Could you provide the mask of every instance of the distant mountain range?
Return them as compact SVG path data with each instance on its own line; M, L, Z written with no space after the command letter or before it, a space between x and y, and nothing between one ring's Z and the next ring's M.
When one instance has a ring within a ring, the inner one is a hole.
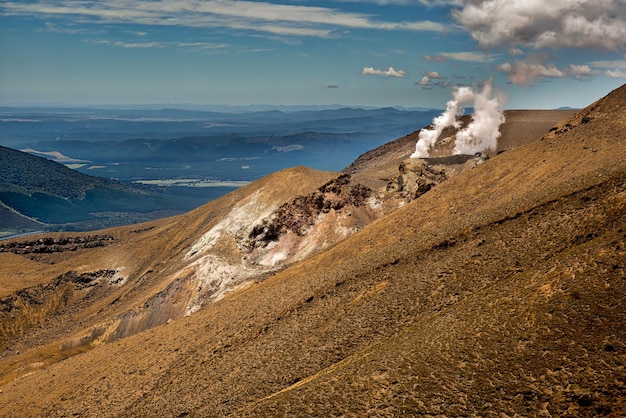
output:
M394 132L413 130L415 125L431 119L439 112L435 110L401 110L394 108L380 108L372 109L350 108L290 111L272 110L260 110L249 112L221 112L165 108L161 109L101 109L0 107L0 144L20 149L38 142L63 139L84 141L123 140L140 138L151 139L169 139L186 136L209 136L219 134L235 134L247 137L268 135L281 136L308 131L324 133L360 132L370 138L374 135L383 135L391 139Z
M140 221L191 209L232 190L233 184L255 180L280 169L302 165L322 170L340 170L365 151L413 130L417 126L429 123L436 112L380 108L370 109L354 108L292 107L277 109L259 107L231 108L229 112L200 109L153 108L149 106L129 108L0 107L0 144L72 167L71 171L35 159L27 160L2 150L7 156L0 199L3 215L0 226L4 234L54 228L83 230ZM211 187L175 187L146 189L129 184L136 181L163 184L200 184ZM38 185L15 184L17 173L9 170L19 170L23 179L47 181ZM120 180L124 182L96 181L94 177ZM76 172L90 176L76 176Z
M43 110L47 112L52 109L67 110L85 109L108 110L153 110L174 109L186 111L212 112L225 113L248 113L253 112L278 110L284 112L332 110L347 108L369 110L378 109L381 107L373 106L351 106L339 104L317 105L284 105L262 104L241 105L174 103L130 104L79 104L81 105L58 102L59 103L35 103L5 104L0 107L0 109L16 109ZM441 110L427 107L420 107L394 106L395 109L407 111L424 111Z

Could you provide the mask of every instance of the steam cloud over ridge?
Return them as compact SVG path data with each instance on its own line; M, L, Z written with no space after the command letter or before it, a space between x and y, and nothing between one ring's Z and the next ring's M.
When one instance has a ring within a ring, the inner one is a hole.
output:
M472 154L484 151L488 149L495 149L497 145L497 140L500 136L499 126L506 120L501 109L502 104L499 98L493 96L492 79L488 79L481 92L475 92L471 87L461 87L453 92L453 99L447 102L446 111L432 121L432 129L422 129L419 134L419 138L416 144L416 149L410 158L423 158L428 157L429 151L446 127L461 128L461 122L458 118L463 112L462 105L473 101L474 114L470 123L462 131L457 132L453 154Z

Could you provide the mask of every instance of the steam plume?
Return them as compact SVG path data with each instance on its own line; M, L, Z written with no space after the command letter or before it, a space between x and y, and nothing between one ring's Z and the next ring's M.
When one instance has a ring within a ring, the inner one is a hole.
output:
M474 114L470 123L466 128L456 134L455 147L452 154L472 154L497 147L497 140L500 136L499 126L506 120L501 110L501 104L498 98L491 98L492 92L491 79L484 87L482 91L475 96L474 103Z
M457 129L461 128L461 121L457 118L463 114L463 110L460 106L469 102L474 101L474 113L472 120L468 126L456 134L454 154L472 154L489 149L494 149L497 145L497 140L500 136L499 127L504 121L504 116L501 110L501 103L499 98L491 98L493 91L491 78L485 84L482 91L476 92L468 87L461 87L453 92L453 100L448 101L445 112L433 120L431 129L422 129L419 134L419 139L416 145L416 149L410 158L423 158L428 157L429 151L446 127L453 127Z

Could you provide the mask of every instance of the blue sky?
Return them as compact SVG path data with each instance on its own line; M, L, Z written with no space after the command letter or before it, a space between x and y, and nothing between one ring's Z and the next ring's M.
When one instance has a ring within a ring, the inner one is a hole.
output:
M506 108L551 108L563 106L583 107L626 82L626 0L351 0L319 1L297 0L239 1L165 0L1 0L0 13L0 103L136 104L157 103L236 104L342 104L347 105L444 107L454 86L477 85L493 76L495 88L506 98Z

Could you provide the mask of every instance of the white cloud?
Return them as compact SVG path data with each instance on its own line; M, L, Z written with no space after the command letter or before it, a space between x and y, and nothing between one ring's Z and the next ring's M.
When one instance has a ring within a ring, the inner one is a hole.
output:
M445 58L458 61L483 63L486 62L491 62L496 61L497 55L491 54L487 54L480 52L454 52L450 53L446 52L439 53L439 55Z
M93 42L96 44L108 45L125 48L162 48L166 46L166 43L156 42L130 42L107 40L97 40Z
M577 80L582 81L591 81L592 77L598 73L588 65L584 65L570 64L568 69L566 71L567 75Z
M411 5L415 3L415 0L338 0L336 1L351 3L371 3L376 4L381 6L392 5ZM452 5L455 6L461 6L464 2L464 0L416 0L421 4L429 7L448 6Z
M97 40L91 41L92 44L105 45L124 48L141 48L145 49L150 48L157 48L176 47L185 48L193 50L203 50L218 49L227 46L226 44L221 44L202 42L129 42L117 40L101 39Z
M613 69L626 69L626 59L624 60L615 60L595 61L589 62L588 65L592 67L604 68Z
M527 60L523 61L519 60L512 63L506 62L497 66L497 69L507 74L510 80L513 84L524 85L533 85L536 79L541 77L558 78L562 78L566 77L566 73L562 70L558 69L554 64L545 65L539 61Z
M617 69L618 70L607 70L605 73L606 76L612 78L626 78L626 71L621 70Z
M442 62L447 60L449 59L440 55L435 56L425 55L424 54L423 58L428 61Z
M509 76L509 80L514 84L523 85L533 85L537 79L542 77L555 78L562 78L569 77L581 81L589 80L599 72L593 69L591 65L585 64L580 65L576 64L570 64L568 68L562 69L553 64L544 64L539 56L533 56L528 59L515 61L513 64L506 62L497 66L497 70L504 72ZM609 77L608 70L605 74Z
M423 73L423 74L431 79L446 79L446 77L441 75L441 74L436 71L430 71Z
M411 4L412 0L335 0L337 1L347 3L371 3L383 6L395 4L398 5L404 5Z
M447 87L451 84L446 81L441 81L448 78L435 71L428 71L426 72L422 72L423 78L419 81L414 84L424 88L426 87L435 86L443 88ZM433 84L433 80L437 80L434 82Z
M275 35L294 36L316 37L323 38L329 38L333 36L332 31L328 29L324 29L306 28L289 26L273 25L261 25L256 27L257 31L267 32ZM241 29L247 29L242 27Z
M375 69L372 67L363 67L362 72L361 70L361 75L387 76L388 77L403 78L407 76L407 73L403 70L395 70L392 66L385 70Z
M19 2L0 3L0 11L6 15L17 15L66 18L75 22L108 24L115 23L131 23L141 25L174 26L212 28L217 27L270 33L278 35L303 36L328 38L337 35L336 29L357 29L419 31L444 31L447 26L441 23L429 21L413 21L393 22L376 20L374 16L368 14L347 12L325 7L277 4L273 3L239 0L228 1L218 0L167 0L155 1L139 0L131 2L127 0L39 0L31 3Z
M618 78L616 79L626 78L626 59L622 60L608 60L587 62L588 66L595 68L600 68L605 70L603 74L607 77L612 78Z
M429 7L451 6L457 6L459 7L463 5L465 1L463 0L418 0L420 3Z
M435 72L434 72L438 77L432 77L428 75L424 75L420 81L415 83L415 85L420 86L424 89L432 89L432 87L438 87L442 89L448 88L454 85L444 77L439 75Z
M77 27L74 25L65 25L62 27L55 24L51 22L45 22L45 28L38 31L43 31L59 33L70 34L80 34L97 35L106 33L106 30L97 30L89 29L81 27Z
M379 29L387 29L391 30L396 29L400 29L416 31L422 31L441 32L447 29L446 25L442 24L438 22L428 21L421 21L419 22L407 22L386 24L379 27Z
M211 50L223 48L229 46L226 44L219 44L207 42L177 42L179 43L174 43L174 47L175 46L183 48L188 48L194 50Z
M124 33L127 33L136 36L141 37L145 37L147 34L147 32L143 31L124 31Z
M557 49L562 47L585 48L599 48L609 50L617 50L626 46L626 2L622 0L485 0L479 1L465 2L462 8L452 11L453 18L467 29L473 38L484 48L490 48L502 46L524 46L536 49L547 48Z
M594 71L587 65L580 65L570 64L569 68L568 73L569 74L573 76L589 76L593 75Z

